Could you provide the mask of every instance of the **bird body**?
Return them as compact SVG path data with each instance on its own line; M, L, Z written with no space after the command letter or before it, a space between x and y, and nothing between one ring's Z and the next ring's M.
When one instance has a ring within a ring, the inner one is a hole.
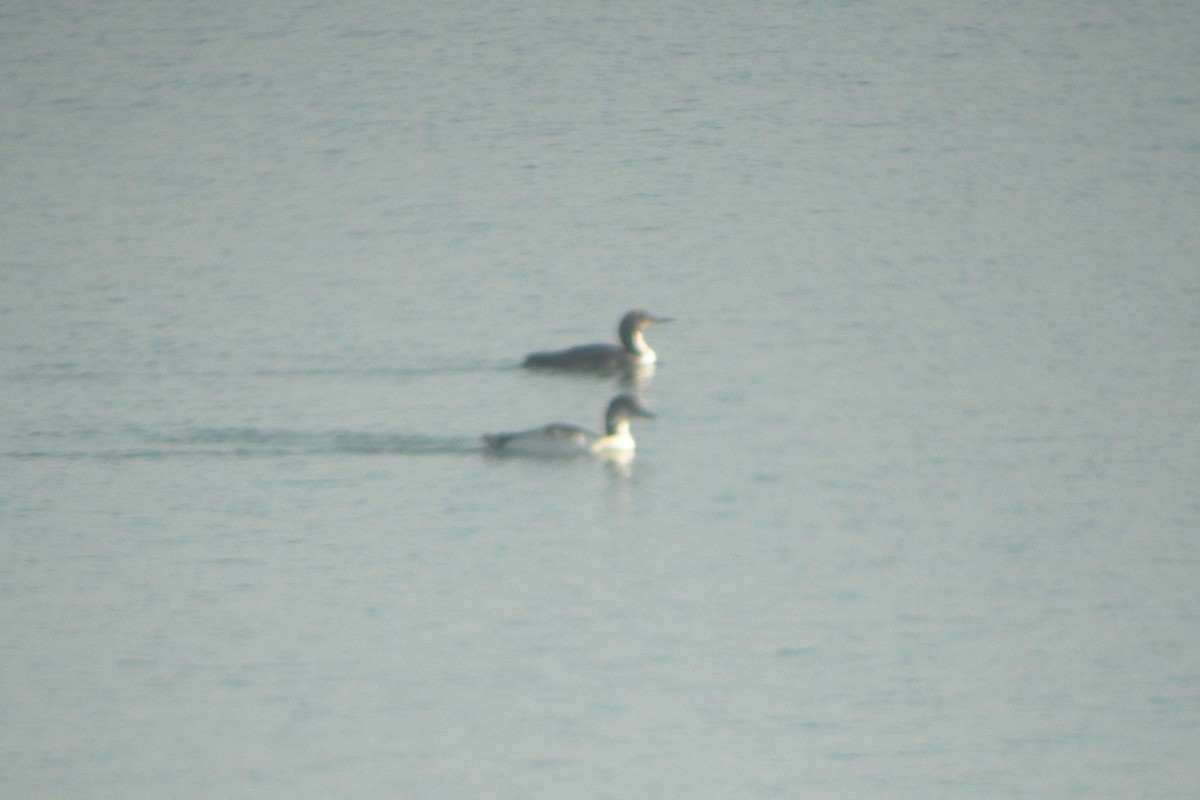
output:
M644 408L632 395L622 394L612 399L605 412L605 434L597 434L577 426L560 423L554 423L528 430L506 433L487 434L483 438L490 451L498 454L552 457L632 453L636 446L630 430L630 421L635 418L653 418L653 414Z
M562 350L532 353L525 358L523 365L530 368L584 371L607 371L653 365L657 360L657 354L645 341L643 331L654 325L671 321L670 318L657 317L644 311L634 310L625 314L618 326L619 345L607 344L592 344L577 346Z

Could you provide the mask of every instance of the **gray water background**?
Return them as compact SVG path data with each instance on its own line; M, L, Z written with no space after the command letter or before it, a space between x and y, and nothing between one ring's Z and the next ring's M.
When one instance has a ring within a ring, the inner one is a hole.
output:
M0 15L0 792L4 797L807 798L1192 798L1200 794L1200 368L1200 8L1191 2L994 4L822 3L182 3L10 3ZM557 420L594 426L617 381L528 374L516 366L527 351L611 338L618 315L635 306L677 318L649 335L663 362L638 392L659 419L636 427L640 451L630 468L485 458L477 436Z

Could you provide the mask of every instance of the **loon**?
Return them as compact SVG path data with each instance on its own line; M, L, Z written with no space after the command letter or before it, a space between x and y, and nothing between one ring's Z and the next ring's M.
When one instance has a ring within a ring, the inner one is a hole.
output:
M523 362L524 367L571 370L610 370L653 365L657 360L657 355L644 340L642 331L654 325L671 321L671 318L657 317L642 310L633 310L624 315L618 326L619 346L608 344L583 345L559 351L539 352L528 355Z
M630 456L636 447L630 431L630 421L635 418L654 418L653 414L642 406L631 394L621 394L611 400L605 414L605 435L599 435L576 426L557 423L521 432L487 434L483 438L490 451L500 454L543 456L575 456L588 454L604 456Z

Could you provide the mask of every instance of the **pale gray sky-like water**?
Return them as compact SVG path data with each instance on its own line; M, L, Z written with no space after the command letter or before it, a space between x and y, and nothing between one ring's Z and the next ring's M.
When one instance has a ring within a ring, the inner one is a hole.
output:
M396 796L401 797L1195 797L1200 699L1197 401L1200 12L1187 3L926 9L891 3L631 4L221 5L154 3L28 5L0 16L0 526L0 794L16 797ZM485 458L478 436L559 421L595 427L610 396L632 388L658 418L635 426L639 452L631 465ZM517 366L526 352L611 339L618 317L635 306L676 318L648 334L663 362L635 388L607 378L530 374Z

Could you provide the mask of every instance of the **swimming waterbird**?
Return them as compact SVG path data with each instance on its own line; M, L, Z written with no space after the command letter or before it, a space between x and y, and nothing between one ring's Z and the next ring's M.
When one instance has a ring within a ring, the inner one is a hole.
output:
M657 360L657 354L645 341L643 331L654 325L671 321L671 318L658 317L642 310L633 310L622 316L617 331L620 345L606 344L582 345L563 350L532 353L525 358L523 366L531 368L583 371L602 371L653 365Z
M488 434L483 437L488 449L496 454L546 456L575 456L587 454L605 456L627 454L631 455L635 448L635 442L630 431L630 422L636 418L654 418L653 414L642 406L631 394L621 394L612 399L605 412L605 433L601 435L573 425L556 423L520 432Z

